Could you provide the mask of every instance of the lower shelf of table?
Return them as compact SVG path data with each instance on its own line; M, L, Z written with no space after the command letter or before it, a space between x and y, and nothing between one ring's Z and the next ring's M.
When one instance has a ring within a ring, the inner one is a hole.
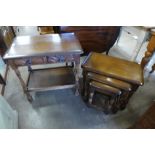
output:
M51 90L62 89L75 87L75 79L72 67L58 67L60 68L56 68L40 69L32 70L29 75L29 77L27 83L28 91L44 91Z

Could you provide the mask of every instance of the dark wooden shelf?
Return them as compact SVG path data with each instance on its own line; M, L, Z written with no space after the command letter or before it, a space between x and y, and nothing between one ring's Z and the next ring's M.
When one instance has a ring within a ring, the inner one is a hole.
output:
M57 67L59 68L54 68L38 69L32 70L29 75L29 77L27 83L28 91L41 91L54 90L58 89L71 88L75 86L75 80L74 76L73 69L72 67Z

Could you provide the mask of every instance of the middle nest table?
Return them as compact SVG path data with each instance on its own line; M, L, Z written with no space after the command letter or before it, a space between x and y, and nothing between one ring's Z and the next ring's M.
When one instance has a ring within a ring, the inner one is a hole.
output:
M58 89L76 87L76 93L78 96L79 82L79 74L80 56L83 52L80 44L78 40L73 33L65 33L63 34L49 34L45 35L27 36L17 36L14 40L11 46L8 50L4 57L4 58L12 68L15 72L20 81L23 90L27 97L29 101L32 101L32 97L29 92L32 91L40 91ZM68 66L49 69L39 69L35 70L30 67L33 65L43 64L56 63L61 63L64 62L69 62L74 63L74 68ZM26 84L23 79L18 69L21 66L28 66L29 76Z

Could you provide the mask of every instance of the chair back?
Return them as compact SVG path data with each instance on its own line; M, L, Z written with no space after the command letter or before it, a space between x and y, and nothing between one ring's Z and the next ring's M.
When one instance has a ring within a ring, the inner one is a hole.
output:
M14 37L13 33L12 32L8 30L4 30L2 36L3 34L3 38L5 43L8 49L10 47L13 41Z
M41 36L42 35L46 34L50 34L54 33L53 27L51 26L38 26L38 30Z

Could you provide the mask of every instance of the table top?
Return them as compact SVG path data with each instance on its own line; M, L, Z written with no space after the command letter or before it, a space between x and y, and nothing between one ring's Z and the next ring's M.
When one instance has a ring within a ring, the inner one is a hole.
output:
M10 59L27 57L36 56L41 56L55 54L65 54L69 53L78 54L82 54L83 52L80 44L78 40L75 36L74 33L64 33L60 34L48 34L44 35L28 36L17 36L14 40L11 46L6 53L3 58L6 59Z
M98 53L93 52L91 53L90 53L88 57L87 57L83 63L82 67L88 71L94 72L99 74L114 78L128 82L134 84L143 85L144 81L143 75L143 71L140 65L134 62L129 61L125 60L110 56L105 55Z

